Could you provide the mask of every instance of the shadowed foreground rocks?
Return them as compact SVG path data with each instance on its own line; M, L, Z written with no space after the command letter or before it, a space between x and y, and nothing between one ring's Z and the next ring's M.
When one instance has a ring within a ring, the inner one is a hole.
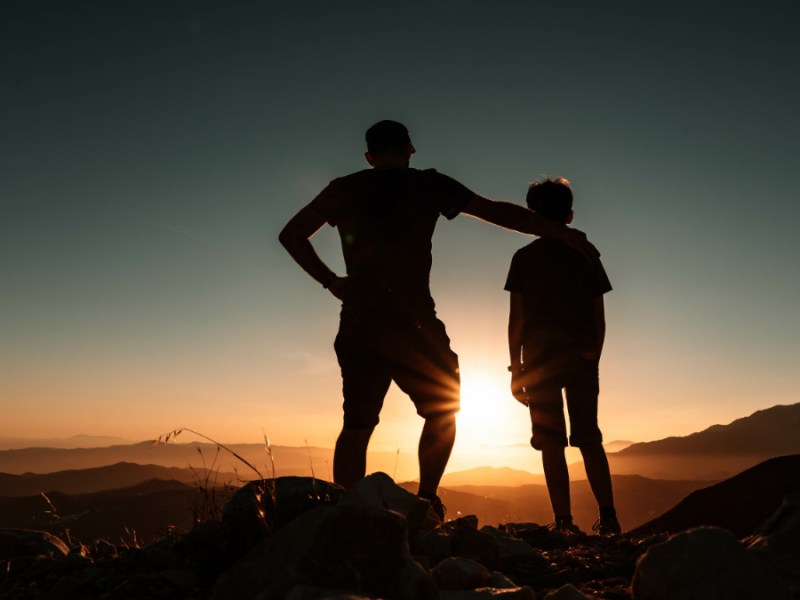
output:
M702 527L671 535L601 537L559 534L537 523L509 523L498 527L480 526L475 517L464 517L441 524L432 515L427 502L400 488L385 474L375 473L346 492L338 486L315 479L295 477L253 482L238 490L224 508L222 520L203 523L184 536L167 537L141 548L120 548L103 541L70 547L56 537L34 531L0 530L0 596L5 600L52 598L247 600L350 600L382 598L388 600L569 600L602 599L669 600L727 598L800 599L800 495L788 496L779 510L749 537L740 541L727 529Z

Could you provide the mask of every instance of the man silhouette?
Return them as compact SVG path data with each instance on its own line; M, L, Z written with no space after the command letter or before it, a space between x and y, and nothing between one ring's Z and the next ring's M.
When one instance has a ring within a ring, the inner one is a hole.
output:
M458 357L452 350L443 323L437 319L429 287L432 236L439 215L452 219L460 212L511 230L556 238L593 259L598 254L582 233L542 217L518 205L483 198L451 178L434 171L409 168L410 158L415 151L405 125L384 119L366 131L368 169L332 181L313 201L299 211L280 232L279 240L297 263L342 303L339 331L334 346L342 373L344 404L343 428L337 440L334 457L334 482L347 487L365 476L367 444L378 421L384 398L392 381L411 398L424 422L418 449L420 476L418 495L428 499L441 519L444 510L436 493L455 440L455 414L460 407ZM348 276L340 277L328 268L315 251L309 239L326 223L338 228Z

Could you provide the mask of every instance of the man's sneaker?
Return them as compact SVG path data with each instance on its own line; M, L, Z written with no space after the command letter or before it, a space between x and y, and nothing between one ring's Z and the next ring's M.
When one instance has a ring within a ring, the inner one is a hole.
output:
M438 496L435 496L433 500L430 501L431 505L431 509L440 521L445 522L446 509L441 500Z
M602 518L602 517L593 525L592 529L597 535L608 536L618 535L622 533L621 525L620 524L616 517L608 517Z
M439 497L435 494L432 498L427 495L429 494L418 494L418 496L425 499L429 501L431 510L439 521L444 522L445 520L446 508Z

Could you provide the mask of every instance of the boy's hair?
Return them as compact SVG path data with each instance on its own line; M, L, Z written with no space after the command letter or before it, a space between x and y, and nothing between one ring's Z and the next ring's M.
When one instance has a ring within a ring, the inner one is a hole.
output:
M526 197L526 201L529 208L541 215L561 223L565 224L572 210L573 199L572 192L568 179L563 178L549 178L530 184Z
M368 152L374 155L383 152L402 152L411 141L408 130L404 125L396 121L388 120L383 120L373 125L367 130L365 135Z

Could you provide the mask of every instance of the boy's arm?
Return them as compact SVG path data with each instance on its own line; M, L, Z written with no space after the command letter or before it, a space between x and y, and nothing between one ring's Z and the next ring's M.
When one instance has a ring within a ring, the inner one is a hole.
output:
M606 329L604 310L604 302L603 295L599 295L593 299L592 309L593 319L593 323L595 331L595 336L597 343L597 358L599 359L602 353Z
M508 338L510 357L511 383L511 392L518 401L527 406L528 402L527 396L524 391L522 381L522 370L521 357L523 341L523 296L519 293L512 292L510 295L510 305L508 329Z
M509 202L491 200L475 194L460 212L504 228L528 234L558 239L580 252L589 260L595 260L600 256L599 252L587 239L584 233L566 226L550 219L545 218L526 208Z
M326 217L310 206L306 206L293 216L279 234L279 241L298 264L314 279L326 288L336 297L341 300L343 288L346 283L346 278L338 277L320 258L311 244L310 239L327 221Z

